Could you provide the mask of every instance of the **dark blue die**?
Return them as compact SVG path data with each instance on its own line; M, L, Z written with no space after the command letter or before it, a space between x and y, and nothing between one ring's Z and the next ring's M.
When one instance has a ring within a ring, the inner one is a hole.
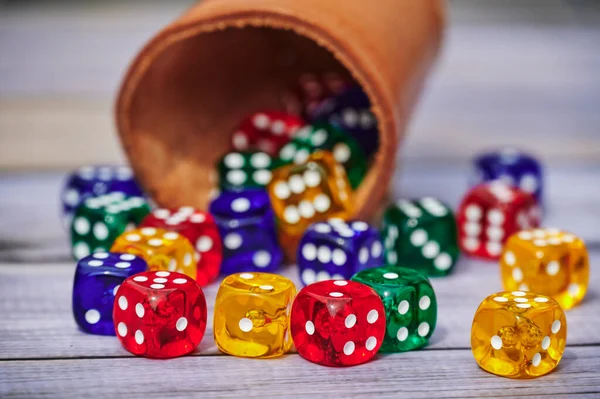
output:
M133 176L131 169L126 166L118 166L103 165L99 166L85 166L78 169L68 176L61 195L62 199L63 221L66 228L70 227L73 215L78 206L88 197L94 197L114 192L122 192L128 197L144 196L143 192Z
M343 92L336 96L324 100L314 112L312 116L314 121L326 121L346 132L358 142L368 159L377 151L379 144L379 139L377 121L370 109L371 105L368 97L360 87L353 87Z
M345 222L339 219L331 219L327 222L321 222L313 224L307 229L300 242L297 255L297 261L302 282L306 285L321 281L332 279L349 279L356 273L362 270L383 265L383 247L378 230L361 221L355 221Z
M473 162L474 166L474 174L472 184L475 185L494 180L500 180L511 186L519 188L524 191L533 195L540 204L542 200L543 180L543 174L541 165L535 158L530 155L511 148L507 148L496 151L482 154L476 157Z
M221 267L221 273L226 275L234 273L250 271L271 272L277 269L283 260L283 253L276 236L275 218L268 194L263 189L247 189L239 192L224 191L210 204L210 212L214 217L223 241L223 261Z
M143 259L131 254L103 252L97 252L78 261L75 274L73 290L73 300L72 304L75 321L83 331L94 334L105 335L116 335L113 321L113 306L118 288L125 279L131 276L147 270L147 264ZM116 298L120 307L124 309L128 307L127 298Z

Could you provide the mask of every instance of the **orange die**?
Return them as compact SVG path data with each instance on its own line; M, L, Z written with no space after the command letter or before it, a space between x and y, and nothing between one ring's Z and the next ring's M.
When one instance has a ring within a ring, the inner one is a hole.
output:
M335 217L346 219L351 215L351 189L344 168L336 162L330 152L318 151L309 156L305 163L298 165L290 165L277 168L273 173L273 178L268 187L268 191L274 211L279 221L279 228L288 235L298 237L313 223Z
M505 290L527 290L553 297L564 309L570 309L582 300L587 290L589 275L589 263L588 254L583 241L575 235L553 228L525 230L510 236L505 247L500 262L502 280Z
M197 276L195 253L194 249L189 241L179 233L158 228L148 227L143 227L126 232L120 235L115 241L110 251L113 252L130 253L138 256L142 258L147 262L149 271L174 271L185 274L195 280Z

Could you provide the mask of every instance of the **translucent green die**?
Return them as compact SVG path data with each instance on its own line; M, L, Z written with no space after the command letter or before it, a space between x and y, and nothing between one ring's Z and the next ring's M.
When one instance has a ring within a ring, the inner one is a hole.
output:
M267 153L259 151L247 151L243 152L232 152L228 153L221 158L217 165L219 181L219 187L224 190L240 190L246 188L263 188L271 181L272 177L271 169L273 168L272 158Z
M458 258L459 252L456 222L451 210L437 199L428 197L413 201L399 200L387 208L384 214L382 233L385 248L386 264L412 268L429 276L442 276L450 273Z
M118 236L125 231L136 227L150 211L150 207L143 197L126 197L122 192L114 192L106 195L86 199L77 209L73 218L71 226L71 232L72 252L75 259L79 260L93 252L108 251Z
M281 164L287 164L292 163L301 164L305 162L310 154L318 150L327 150L333 153L334 159L344 167L350 182L352 188L357 188L367 172L367 161L363 151L356 140L354 138L329 124L320 122L310 125L308 125L296 131L291 141L281 148L279 155Z
M375 290L381 298L384 304L386 316L386 333L380 351L385 352L402 352L416 349L426 345L436 326L437 314L437 303L434 291L427 277L411 269L392 266L385 266L363 270L354 275L351 279L369 286Z

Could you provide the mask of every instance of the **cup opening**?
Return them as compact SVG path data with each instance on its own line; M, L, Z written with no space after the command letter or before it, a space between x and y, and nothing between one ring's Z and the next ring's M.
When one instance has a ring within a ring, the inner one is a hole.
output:
M285 110L282 100L303 73L332 73L350 77L348 70L330 51L313 40L289 30L266 27L247 26L242 28L233 27L201 33L168 41L153 59L145 60L148 64L131 92L127 112L128 133L123 141L142 184L155 201L162 206L174 207L190 205L207 210L211 190L215 184L210 177L219 158L230 149L231 135L241 121L252 113L264 110Z

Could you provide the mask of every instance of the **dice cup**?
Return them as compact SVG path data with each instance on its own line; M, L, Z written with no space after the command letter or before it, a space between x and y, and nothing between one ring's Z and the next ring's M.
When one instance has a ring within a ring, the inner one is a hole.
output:
M213 184L215 160L229 149L230 136L240 121L251 113L271 109L282 109L281 99L303 72L335 72L351 74L368 96L379 125L380 145L366 177L354 194L355 216L368 220L376 211L392 179L398 146L426 76L437 54L442 38L445 10L442 0L207 0L197 4L157 34L137 55L124 78L116 104L117 129L127 156L142 186L160 206L171 207L190 205L206 210Z

